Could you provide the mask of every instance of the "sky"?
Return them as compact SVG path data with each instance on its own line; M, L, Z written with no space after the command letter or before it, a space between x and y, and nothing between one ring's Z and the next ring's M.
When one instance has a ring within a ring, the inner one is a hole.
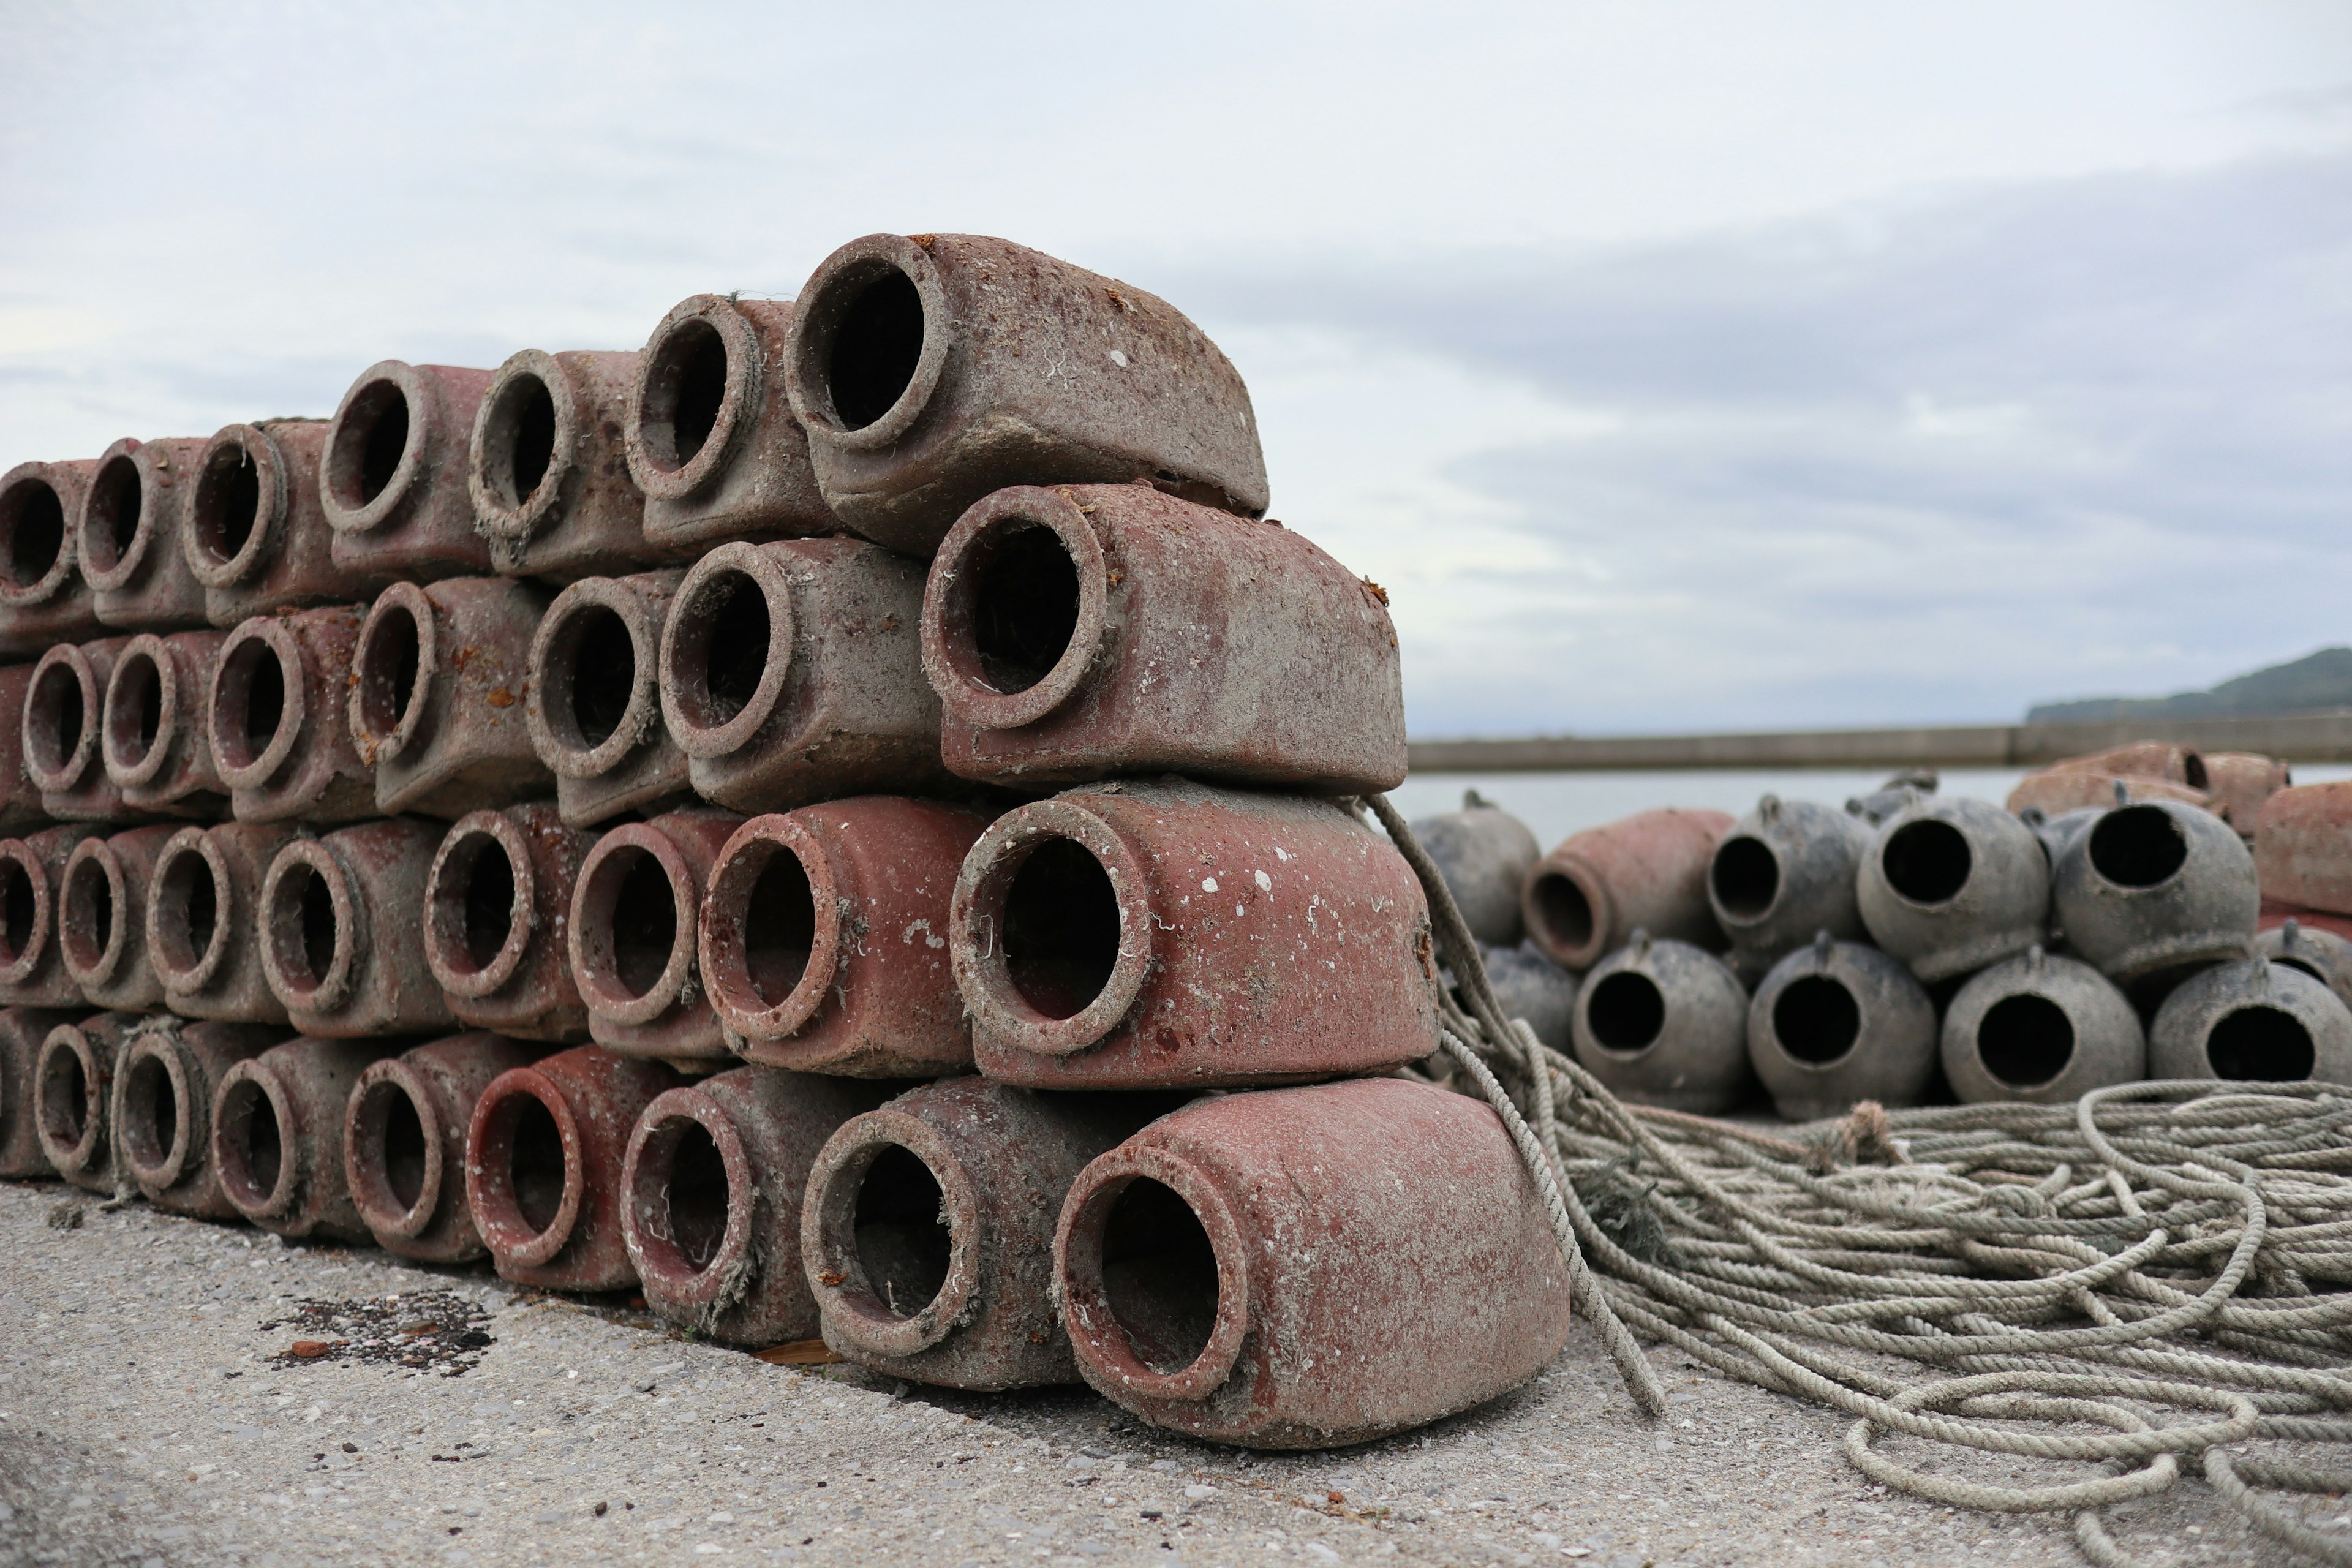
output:
M354 375L380 358L493 366L519 349L635 348L677 300L706 289L789 296L834 247L872 231L997 233L1167 297L1218 340L1251 384L1280 519L1391 590L1416 736L1601 733L2013 721L2034 700L2189 689L2352 637L2352 6L2331 4L1581 4L844 6L62 5L0 5L0 468L275 415L330 413Z

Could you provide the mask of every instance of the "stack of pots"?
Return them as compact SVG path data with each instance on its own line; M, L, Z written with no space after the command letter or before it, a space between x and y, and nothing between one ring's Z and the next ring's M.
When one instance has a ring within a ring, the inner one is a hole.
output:
M1501 896L1518 865L1523 946L1489 952L1489 967L1536 1030L1631 1100L1714 1114L1740 1107L1760 1088L1793 1121L1840 1115L1863 1100L1899 1107L1941 1099L2066 1103L2093 1089L2154 1077L2352 1082L2352 784L2290 788L2266 758L2253 848L2214 805L2131 787L2145 759L2108 753L2050 771L2099 778L2106 801L2049 816L2021 786L2017 811L1934 793L1932 781L1906 779L1843 809L1767 795L1744 820L1704 811L1654 810L1575 835L1538 860L1524 826L1482 800L1420 825L1465 912L1485 911L1482 942L1507 943L1517 934Z
M1406 771L1398 648L1384 594L1274 520L1248 392L1217 347L1164 300L1017 245L982 237L878 235L836 250L793 303L699 294L667 313L641 352L520 352L493 371L385 361L361 374L331 417L234 424L208 438L119 442L92 462L25 463L0 479L0 1160L189 1214L385 1248L553 1289L628 1291L698 1334L753 1345L808 1340L901 1377L983 1390L1084 1380L1145 1419L1213 1439L1281 1447L1362 1440L1493 1398L1546 1365L1568 1330L1564 1268L1507 1136L1486 1106L1395 1073L1433 1046L1430 917L1411 868L1355 804Z

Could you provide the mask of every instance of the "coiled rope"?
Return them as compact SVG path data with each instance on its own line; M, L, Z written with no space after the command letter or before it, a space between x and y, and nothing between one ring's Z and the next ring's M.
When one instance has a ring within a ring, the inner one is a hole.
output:
M1428 1075L1484 1098L1500 1115L1530 1173L1567 1264L1575 1308L1591 1320L1639 1408L1662 1415L1664 1392L1634 1335L1663 1342L1728 1375L1853 1414L1846 1455L1874 1482L1955 1508L2012 1512L2073 1510L2079 1549L2100 1568L2131 1568L2096 1510L2172 1487L2189 1456L2215 1493L2271 1541L2327 1563L2352 1564L2352 1533L2325 1531L2259 1489L2337 1495L2352 1489L2352 1472L2317 1468L2294 1453L2248 1455L2248 1442L2352 1443L2352 1090L2326 1085L2161 1080L2101 1089L2064 1106L1999 1103L1889 1112L1866 1102L1847 1118L1777 1136L1720 1121L1625 1104L1587 1071L1503 1013L1471 934L1434 865L1385 796L1366 799L1426 889L1439 954L1457 984L1438 990L1440 1047ZM2083 1478L2047 1485L1993 1485L1901 1463L1874 1446L1888 1433L1989 1454L2084 1462Z

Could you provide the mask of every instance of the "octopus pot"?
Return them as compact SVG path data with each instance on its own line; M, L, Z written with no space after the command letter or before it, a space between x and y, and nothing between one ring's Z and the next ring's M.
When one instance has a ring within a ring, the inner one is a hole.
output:
M115 1076L112 1111L120 1173L159 1209L193 1217L233 1221L242 1217L221 1187L211 1150L212 1110L224 1079L232 1068L286 1040L285 1031L269 1026L204 1021L185 1023L173 1017L150 1016L129 1033Z
M59 898L66 865L77 845L97 834L88 826L70 825L0 841L0 1007L85 1007L82 991L65 964L57 931Z
M42 1149L57 1173L74 1185L111 1196L129 1181L117 1173L114 1156L115 1132L110 1115L118 1064L131 1029L143 1020L137 1014L106 1012L55 1026L43 1043L35 1069L35 1114Z
M2157 777L2125 775L2068 768L2057 768L2027 776L2007 797L2005 808L2017 815L2034 808L2052 817L2087 808L2104 809L2116 803L2118 790L2126 801L2170 800L2210 811L2216 807L2216 798L2205 790Z
M1753 994L1748 1012L1748 1047L1751 1063L1783 1118L1797 1121L1845 1114L1857 1100L1871 1100L1889 1107L1916 1106L1928 1090L1937 1064L1937 1026L1934 1005L1920 982L1899 962L1870 946L1832 942L1825 936L1784 959L1767 974Z
M2184 967L2242 955L2255 931L2261 896L2252 856L2234 831L2211 814L2175 801L2143 801L2108 810L2069 845L2053 874L2054 922L2074 952L2121 984Z
M530 1066L544 1049L483 1031L441 1038L372 1063L360 1074L345 1107L342 1151L347 1187L359 1216L382 1247L399 1256L432 1263L460 1264L488 1256L467 1201L464 1178L467 1136L476 1106L489 1084L512 1069Z
M110 822L137 815L126 806L120 789L109 776L100 756L102 703L117 658L130 639L116 637L79 644L60 643L50 647L35 665L22 716L20 744L26 768L39 793L43 813L62 821Z
M139 815L225 816L231 809L227 791L215 768L205 722L205 705L225 635L205 630L132 637L117 654L105 690L99 726L100 764L128 811Z
M2253 856L2263 897L2281 903L2352 916L2352 779L2291 786L2275 791L2265 800L2255 826Z
M205 588L205 619L215 628L229 630L254 616L308 607L362 602L390 579L381 572L344 570L332 561L333 531L326 524L319 475L331 426L323 419L285 419L226 426L213 437L199 462L183 532L184 553L191 571Z
M400 582L386 589L370 608L354 650L346 722L360 758L374 771L376 807L385 815L414 812L446 818L551 794L555 779L533 749L523 706L530 648L551 596L536 584L490 578L457 580L424 586Z
M990 823L986 816L943 804L870 795L752 819L736 830L720 851L701 903L698 930L700 973L712 1006L747 1059L780 1068L864 1078L920 1078L972 1070L971 1030L947 949L951 901L963 858Z
M1481 947L1489 984L1507 1016L1527 1022L1544 1046L1567 1053L1572 1047L1573 1018L1580 989L1580 977L1558 965L1531 943L1511 948Z
M2211 967L2181 983L2159 1008L2148 1034L2148 1071L2153 1078L2352 1085L2352 1011L2322 982L2294 968L2257 958Z
M613 1290L638 1282L623 1231L627 1195L622 1181L632 1131L649 1105L680 1080L662 1063L633 1059L593 1046L572 1048L503 1074L484 1089L475 1104L466 1146L466 1194L473 1222L503 1279L550 1289Z
M2120 990L2092 966L2035 947L1973 975L1951 999L1941 1032L1941 1058L1947 1080L1962 1102L2016 1101L2041 1104L2070 1103L2093 1089L2146 1078L2148 1048L2138 1014Z
M2287 920L2295 920L2305 931L2323 931L2352 940L2352 917L2315 910L2266 897L2261 902L2257 931L2265 931L2283 926Z
M1653 939L1638 931L1633 941L1586 973L1572 1017L1575 1058L1622 1098L1639 1103L1704 1114L1719 1114L1744 1100L1755 1081L1748 1056L1748 994L1732 970L1711 953L1687 943Z
M1656 939L1685 942L1717 952L1726 945L1709 903L1708 879L1715 851L1735 825L1724 812L1660 808L1570 836L1535 866L1522 889L1522 908L1529 938L1563 966L1581 973L1629 940L1635 928L1646 930Z
M299 835L291 825L234 823L178 829L158 853L146 904L144 931L146 958L163 983L166 1005L176 1015L220 1021L286 1025L289 1016L267 982L257 929L265 876L279 850Z
M1874 829L1918 800L1937 794L1940 777L1933 768L1900 771L1888 778L1879 788L1864 796L1848 798L1843 808Z
M221 1191L236 1212L258 1227L287 1237L364 1242L370 1237L348 1189L342 1144L345 1112L353 1089L367 1068L399 1047L382 1041L297 1037L229 1067L220 1079L212 1101L211 1156Z
M2045 771L2056 773L2073 772L2120 777L2157 779L2202 791L2209 788L2210 779L2204 756L2195 749L2167 742L2145 741L2062 760Z
M1871 826L1859 815L1805 801L1786 801L1769 794L1717 846L1708 868L1706 889L1713 918L1730 942L1730 966L1744 982L1751 984L1784 957L1827 929L1836 940L1858 939L1864 930L1854 885L1872 840Z
M1118 774L1170 772L1233 783L1344 795L1393 788L1406 774L1401 665L1384 595L1295 531L1161 494L1146 484L1004 489L978 502L950 531L932 563L921 616L923 668L942 704L941 753L949 768L965 778L1009 785L1053 787Z
M2051 868L2041 841L2021 819L1988 802L1955 795L1925 799L1884 824L1864 856L1854 888L1863 922L1877 946L1906 963L1922 981L1930 984L1969 973L2026 951L2045 939L2051 900Z
M2288 917L2283 924L2262 931L2256 938L2255 952L2258 955L2315 977L2352 1006L2352 941L2342 934Z
M334 1038L447 1032L457 1023L425 958L425 920L428 875L444 835L441 825L417 818L397 817L343 827L320 837L298 837L278 850L263 879L255 932L264 975L296 1028L305 1035Z
M2237 752L2210 752L2202 756L2210 790L2221 812L2243 838L2253 839L2263 810L2270 796L2294 784L2288 763L2267 756Z
M877 791L908 791L946 782L940 756L940 706L919 669L920 568L872 545L845 538L721 544L695 564L677 591L662 632L658 667L662 711L670 737L688 759L692 786L704 799L744 812L781 811L817 800Z
M229 791L232 814L240 821L298 820L313 825L363 819L377 815L373 773L355 749L348 721L352 658L362 618L355 607L331 607L246 620L225 638L215 660L206 707L205 729L218 776Z
M1488 1402L1538 1375L1562 1350L1570 1326L1567 1270L1528 1173L1492 1109L1465 1096L1399 1079L1359 1080L1201 1100L1155 1123L1086 1167L1065 1201L1055 1240L1055 1294L1080 1373L1097 1391L1145 1421L1199 1438L1263 1448L1325 1447L1370 1440Z
M91 1006L126 1012L154 1011L164 1006L165 994L162 978L149 960L146 941L146 909L162 850L181 830L168 826L153 826L80 840L68 855L58 880L57 931L60 958L68 975Z
M364 371L345 394L331 424L319 471L321 508L331 532L331 556L335 566L347 573L414 582L483 574L493 568L489 550L476 526L468 478L470 439L477 414L493 372L386 360Z
M614 828L598 840L581 866L574 886L567 944L573 982L588 1009L591 1038L620 1053L686 1063L731 1061L728 1040L701 977L698 955L698 923L706 884L727 841L745 819L734 814L697 807Z
M1436 867L1474 938L1487 947L1501 950L1516 949L1525 931L1518 893L1542 850L1531 832L1522 821L1484 798L1475 789L1465 791L1461 810L1417 819L1409 826Z
M1340 805L1316 798L1232 792L1174 779L1087 786L1003 816L976 843L959 873L947 938L958 984L973 1023L975 1063L990 1077L1034 1088L1116 1089L1244 1087L1383 1070L1427 1056L1435 1046L1431 926L1421 886L1395 847Z
M205 587L189 568L182 540L189 496L209 442L204 437L143 442L128 437L116 442L100 458L76 520L76 549L80 574L91 592L93 611L102 626L134 632L205 626Z
M42 1048L51 1031L86 1016L82 1009L0 1007L0 1179L47 1178L56 1172L43 1146L37 1104L37 1088Z
M0 833L16 833L46 825L49 820L41 804L38 787L33 781L23 749L23 714L33 675L32 665L0 666Z
M100 631L91 593L79 572L74 526L96 465L95 461L24 462L0 475L0 657L34 658L54 643L91 637Z
M2053 816L2048 816L2038 807L2030 807L2017 815L2035 836L2054 875L2055 868L2075 839L2088 833L2104 813L2105 807L2079 808Z
M845 1121L876 1109L904 1086L808 1075L752 1065L662 1093L640 1116L632 1133L623 1173L625 1239L647 1303L656 1313L701 1337L759 1347L817 1338L820 1316L798 1252L803 1198L819 1150Z
M641 357L634 352L545 352L527 349L509 358L494 375L477 412L469 449L468 483L477 527L488 545L493 565L502 574L564 581L654 563L676 552L648 546L644 531L645 497L629 471L623 423Z
M562 590L540 621L528 658L524 708L527 729L538 757L555 775L555 799L564 822L575 826L591 826L626 811L656 813L692 799L688 761L671 738L662 718L657 674L662 630L684 571L662 571L619 578L587 578Z
M824 1340L836 1353L887 1374L926 1384L987 1391L1076 1382L1078 1374L1053 1300L1052 1240L1065 1195L1085 1167L1174 1105L1164 1096L1045 1094L973 1078L958 1078L918 1089L844 1123L821 1148L808 1179L800 1237L802 1260L821 1314Z
M801 292L785 349L786 384L825 502L850 528L894 550L926 556L971 504L1007 485L1154 482L1192 500L1260 517L1268 501L1266 472L1246 387L1228 360L1185 316L1157 297L1005 240L971 235L876 235L849 242L822 262Z
M572 980L566 936L579 869L596 836L566 826L551 805L543 803L473 813L460 819L443 839L426 876L424 907L424 955L451 1014L469 1026L532 1040L575 1042L588 1038L587 1010Z
M787 399L782 354L794 308L791 301L742 300L702 293L681 301L658 323L636 363L625 425L626 463L645 499L643 531L648 545L676 555L724 542L810 536L835 531L840 526L818 489L804 433Z

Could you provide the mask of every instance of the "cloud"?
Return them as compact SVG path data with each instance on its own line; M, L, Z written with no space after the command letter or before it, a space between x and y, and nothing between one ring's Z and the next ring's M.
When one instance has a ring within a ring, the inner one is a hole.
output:
M2028 184L1601 254L1494 253L1429 268L1190 275L1178 293L1208 319L1351 344L1383 409L1448 427L1428 458L1444 512L1475 521L1474 551L1443 529L1402 532L1365 502L1362 477L1307 451L1276 499L1299 525L1396 591L1418 732L2002 720L2039 697L2189 687L2342 637L2352 541L2352 155ZM1507 390L1508 416L1490 431L1447 418L1463 385ZM1284 399L1293 370L1244 360L1262 398ZM1377 367L1430 366L1418 388Z

